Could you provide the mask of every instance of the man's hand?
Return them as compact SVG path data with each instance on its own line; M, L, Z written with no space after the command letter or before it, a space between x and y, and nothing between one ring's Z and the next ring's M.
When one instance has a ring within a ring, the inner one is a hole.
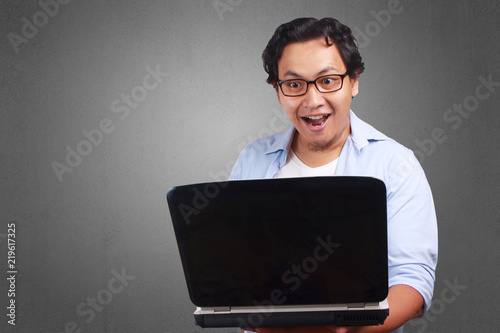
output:
M260 333L344 333L349 332L349 327L327 326L309 326L305 327L284 327L250 328L244 328L244 330Z

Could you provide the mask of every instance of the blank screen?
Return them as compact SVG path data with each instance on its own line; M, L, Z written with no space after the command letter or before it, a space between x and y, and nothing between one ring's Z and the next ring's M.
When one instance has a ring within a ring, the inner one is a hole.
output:
M168 200L191 299L196 306L244 306L264 304L325 304L355 302L381 301L387 296L387 237L386 192L384 182L368 177L315 177L301 178L255 180L200 184L177 187L168 192Z

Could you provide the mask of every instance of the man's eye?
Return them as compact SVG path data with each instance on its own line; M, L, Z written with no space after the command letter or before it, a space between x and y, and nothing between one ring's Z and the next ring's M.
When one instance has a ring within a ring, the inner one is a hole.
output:
M287 84L289 88L296 89L301 87L301 82L297 81L289 81Z
M334 83L335 81L335 79L333 78L327 77L329 78L324 78L321 80L321 84L326 85L330 85Z

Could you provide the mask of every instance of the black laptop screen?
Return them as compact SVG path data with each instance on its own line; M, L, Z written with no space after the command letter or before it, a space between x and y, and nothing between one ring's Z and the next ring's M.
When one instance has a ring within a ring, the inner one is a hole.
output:
M308 178L274 179L200 184L176 187L167 196L191 299L196 306L233 306L295 304L324 304L354 302L381 301L387 296L387 236L386 189L382 181L366 177L316 177Z

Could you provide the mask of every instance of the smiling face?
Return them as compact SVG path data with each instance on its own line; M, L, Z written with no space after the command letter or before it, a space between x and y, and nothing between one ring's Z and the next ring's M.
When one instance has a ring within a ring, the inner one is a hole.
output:
M357 79L351 79L347 75L343 80L343 88L337 91L326 93L320 93L313 84L310 84L307 93L302 96L292 97L284 96L281 90L277 89L278 100L297 131L292 144L292 148L295 154L306 164L313 167L328 163L339 156L342 148L350 132L349 111L352 98L358 93L358 84ZM338 50L335 44L328 47L324 38L320 37L309 41L292 43L286 46L278 63L278 74L279 80L300 79L311 81L321 76L332 74L344 74L347 70Z

